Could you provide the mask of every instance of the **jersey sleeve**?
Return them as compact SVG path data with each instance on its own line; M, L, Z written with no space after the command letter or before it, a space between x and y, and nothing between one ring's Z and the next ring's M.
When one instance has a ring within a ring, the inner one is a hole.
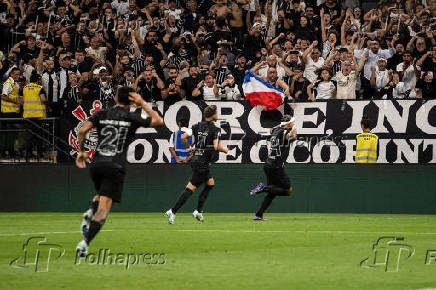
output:
M142 110L143 109L139 108L135 110L133 114L133 120L138 127L149 127L151 123L151 118L149 117L144 118L140 115L142 115Z
M213 132L213 140L214 140L218 139L219 141L221 133L221 129L216 127L215 128Z

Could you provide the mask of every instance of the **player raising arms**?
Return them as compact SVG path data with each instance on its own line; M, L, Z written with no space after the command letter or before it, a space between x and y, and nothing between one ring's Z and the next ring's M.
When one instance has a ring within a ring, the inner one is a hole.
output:
M221 130L214 125L218 118L217 107L213 105L204 108L204 115L205 121L195 124L192 128L182 135L182 140L186 147L189 148L193 155L191 159L192 176L185 189L176 202L174 206L165 213L168 218L169 225L174 223L176 213L185 203L197 188L203 183L205 183L205 187L199 196L197 208L193 211L193 217L202 222L203 220L202 209L210 191L214 185L214 180L211 176L209 170L209 165L212 160L214 152L217 151L227 153L228 149L221 146L219 141L220 131ZM190 147L186 139L193 135L194 137L194 148Z
M295 123L295 119L285 114L280 125L271 129L271 135L268 141L268 157L264 166L264 170L267 177L267 186L260 182L250 193L251 196L264 192L267 193L262 203L260 208L256 213L253 220L267 220L262 216L276 196L290 196L292 189L289 177L287 175L284 170L284 165L288 156L291 141L296 139L297 133Z
M164 124L162 118L143 100L141 96L135 93L133 89L126 87L119 88L115 98L116 106L110 109L98 111L87 120L80 129L78 135L79 150L76 160L76 166L83 169L89 161L88 155L84 150L84 145L87 133L94 127L98 130L98 143L95 156L90 166L91 176L94 183L97 194L93 199L91 207L84 215L81 230L84 239L77 245L76 249L81 256L86 256L89 244L99 231L104 224L108 215L111 210L113 202L120 202L125 174L125 165L126 153L128 145L134 136L135 132L138 127L158 127ZM149 117L143 118L141 115L143 109ZM139 108L132 112L130 110L133 105Z

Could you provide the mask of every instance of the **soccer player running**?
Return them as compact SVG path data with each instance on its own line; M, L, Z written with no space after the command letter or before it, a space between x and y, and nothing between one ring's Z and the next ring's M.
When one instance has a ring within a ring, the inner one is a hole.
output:
M119 88L115 98L116 106L106 110L99 111L90 117L79 130L78 137L79 151L76 160L76 166L80 168L85 168L87 162L90 163L88 155L84 150L84 145L87 133L94 127L97 129L98 137L98 143L94 159L90 167L91 177L94 183L97 194L92 201L91 208L84 215L81 230L82 230L83 240L77 244L76 250L81 257L87 254L89 244L100 230L105 222L114 202L120 202L125 174L125 165L126 153L128 145L134 136L135 132L138 127L159 127L164 124L162 118L144 101L140 95L135 93L133 89L126 87ZM148 117L141 116L142 110L146 112ZM129 110L135 106L138 108L133 111Z
M291 196L292 188L289 178L285 172L284 165L288 156L291 141L296 139L297 133L295 123L295 119L285 114L280 125L271 129L271 135L268 141L268 157L264 166L264 170L267 177L267 186L260 182L250 193L251 196L261 193L267 193L262 203L260 208L256 213L253 220L259 220L263 221L268 220L263 217L264 213L271 204L273 200L276 196Z
M165 213L168 218L169 225L174 223L176 213L186 202L193 193L201 184L205 183L205 187L199 196L197 208L193 211L193 217L202 222L204 221L202 210L209 193L214 186L214 179L210 176L209 165L212 160L215 151L227 153L228 149L221 146L219 141L220 129L214 125L218 118L217 107L213 105L204 108L204 115L205 121L196 124L190 129L182 135L182 141L185 145L192 152L193 156L190 163L192 170L192 174L191 178L182 194L181 194L172 208L165 212ZM193 135L194 137L194 147L190 147L186 139Z

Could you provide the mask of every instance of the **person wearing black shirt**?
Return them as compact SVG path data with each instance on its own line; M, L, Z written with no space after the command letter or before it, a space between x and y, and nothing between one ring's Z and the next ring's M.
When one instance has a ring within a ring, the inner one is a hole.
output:
M422 78L418 80L416 86L417 94L417 98L427 99L434 98L436 97L436 82L434 77L434 73L432 71L429 71L425 72Z
M214 125L218 118L217 107L214 105L205 107L204 114L205 121L196 124L189 130L182 135L182 141L186 147L191 151L193 155L191 159L192 176L185 189L176 202L174 206L165 213L167 215L169 224L173 224L177 211L185 204L188 199L199 186L205 183L205 187L199 197L197 207L193 213L193 217L202 222L204 221L202 213L202 209L205 202L210 191L214 185L214 180L211 176L209 170L209 164L211 163L216 151L226 153L228 152L228 148L221 146L219 139L220 135L220 129ZM194 136L195 143L193 148L190 147L187 140L190 136Z
M260 208L256 213L253 220L267 220L262 216L276 196L290 196L292 189L290 180L284 170L284 165L288 156L291 141L296 139L297 135L296 127L294 118L285 114L279 126L271 129L271 135L268 141L268 157L263 169L267 178L267 186L260 182L250 193L251 197L260 193L267 193L262 203Z
M87 82L82 86L82 95L84 100L91 101L100 100L104 109L112 107L115 103L114 97L116 93L116 89L113 83L111 76L109 75L106 67L101 67L94 69L93 73L95 77Z
M137 78L135 82L134 87L140 94L145 101L155 104L155 102L162 100L162 95L164 92L163 90L165 86L164 82L160 79L156 72L150 70L146 70Z
M32 55L33 58L38 58L40 52L40 48L36 45L36 40L34 36L28 36L26 39L16 44L11 50L13 53L17 53L18 55L18 59L22 59L25 55Z
M186 97L187 100L193 100L192 93L192 91L196 88L198 84L201 80L201 78L199 75L199 67L194 65L189 68L189 77L182 79L181 84L180 94L182 98Z
M90 162L88 154L85 150L85 141L87 133L93 128L96 128L98 136L98 144L96 149L95 156L91 164L91 175L97 194L93 199L91 208L84 213L81 229L83 240L77 244L76 250L80 256L86 256L89 244L104 224L108 215L112 208L113 202L119 203L121 199L123 184L125 175L125 163L127 148L134 136L135 132L138 127L159 127L163 125L163 119L143 100L139 94L134 93L133 89L125 87L121 87L117 92L116 101L116 106L106 110L100 110L89 118L80 129L78 135L79 150L76 160L76 166L79 168L86 168L86 163ZM141 115L142 109L150 116L144 119ZM133 106L139 107L134 111L130 111Z
M166 104L170 105L175 103L176 102L181 100L180 93L180 85L178 85L177 81L179 74L179 73L176 67L171 67L168 72L168 80L166 80L165 84L165 88L167 88L165 91L165 95L166 95L164 100Z

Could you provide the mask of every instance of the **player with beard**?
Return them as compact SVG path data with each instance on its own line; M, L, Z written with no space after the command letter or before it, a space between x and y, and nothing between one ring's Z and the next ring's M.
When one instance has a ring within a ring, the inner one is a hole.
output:
M202 209L210 191L214 186L215 183L213 177L210 176L209 166L216 151L227 153L229 148L222 147L219 140L220 134L220 129L214 125L218 118L217 107L214 105L205 107L204 114L205 121L196 124L189 130L182 135L182 141L185 145L192 152L193 156L191 159L192 176L185 189L172 208L165 212L165 213L168 218L169 225L174 223L176 213L186 202L193 193L201 184L205 183L205 186L199 197L197 207L193 213L193 217L202 222L204 221L202 213ZM187 140L190 136L194 136L194 148L189 147Z
M80 168L85 168L89 158L84 146L87 133L94 127L97 129L98 137L98 144L94 159L91 165L91 177L94 183L97 194L93 199L90 209L84 213L81 229L83 240L77 245L76 250L80 256L86 256L89 244L99 231L104 224L112 208L113 202L120 202L125 174L125 163L127 146L132 140L138 127L159 127L163 125L163 120L132 88L124 87L119 88L115 98L116 106L109 109L104 109L97 112L88 119L79 130L78 137L79 151L76 160L76 166ZM148 117L142 118L142 109L146 112ZM133 106L139 107L136 110L131 112Z
M268 220L263 217L264 213L268 208L276 196L290 196L292 189L291 182L284 169L284 165L288 156L291 141L296 139L297 133L295 123L295 118L285 114L280 125L271 129L271 135L268 141L268 157L263 169L267 178L267 186L260 182L250 193L251 197L260 193L267 193L262 203L260 208L256 213L253 220L259 220L263 221Z

